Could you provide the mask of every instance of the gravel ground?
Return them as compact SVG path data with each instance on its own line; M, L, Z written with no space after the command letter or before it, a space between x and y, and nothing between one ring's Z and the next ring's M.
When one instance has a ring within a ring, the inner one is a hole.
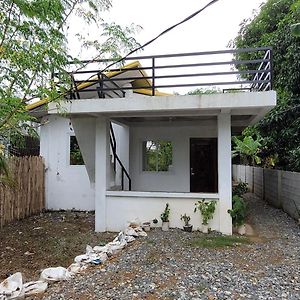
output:
M300 299L300 234L299 225L282 211L271 208L249 193L247 197L250 212L249 221L257 235L250 238L252 243L222 248L207 248L190 246L194 240L204 236L199 232L187 233L180 230L172 230L166 233L158 229L151 231L148 237L139 239L120 254L101 267L92 268L68 282L58 283L49 288L43 299L179 299Z

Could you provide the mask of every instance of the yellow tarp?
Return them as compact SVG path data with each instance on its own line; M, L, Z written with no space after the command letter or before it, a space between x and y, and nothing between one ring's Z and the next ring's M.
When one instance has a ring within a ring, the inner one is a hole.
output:
M132 81L133 90L135 93L152 96L152 83L149 79L145 78L138 78L138 79ZM122 67L117 71L110 71L104 74L109 78L112 78L129 70L133 68L142 68L142 67L139 61L135 61ZM28 104L26 107L27 110L31 110L43 105L47 103L49 99L45 98L31 104ZM85 82L78 85L77 86L77 90L80 91L80 90L93 85L96 83L94 82ZM156 90L155 91L155 96L170 96L170 94L161 92ZM136 70L140 72L143 77L147 77L148 76L146 72L145 71L141 69L142 70ZM88 80L97 80L98 78L96 75L92 77ZM144 87L149 86L149 89L145 88L140 89L142 88L140 87ZM126 77L123 79L126 80Z

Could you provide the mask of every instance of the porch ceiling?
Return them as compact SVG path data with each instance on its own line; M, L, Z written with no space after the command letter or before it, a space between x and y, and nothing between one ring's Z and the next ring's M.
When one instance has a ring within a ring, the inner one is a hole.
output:
M268 92L236 93L215 94L203 95L169 96L156 96L152 97L146 96L141 96L126 98L102 99L94 99L74 100L62 104L61 110L71 117L98 117L102 116L123 123L160 122L184 122L197 121L206 122L214 121L219 113L227 113L231 114L233 131L238 132L247 126L253 124L259 120L276 105L276 94L273 90ZM53 104L49 104L49 113L60 113Z
M161 116L157 117L151 117L118 117L112 118L112 121L130 126L140 125L146 126L153 123L157 124L161 124L163 126L172 126L173 123L180 124L187 124L192 122L193 124L197 123L202 124L216 124L217 120L217 116L181 116L165 117ZM231 118L232 130L232 134L234 135L238 134L252 122L254 115L232 115Z

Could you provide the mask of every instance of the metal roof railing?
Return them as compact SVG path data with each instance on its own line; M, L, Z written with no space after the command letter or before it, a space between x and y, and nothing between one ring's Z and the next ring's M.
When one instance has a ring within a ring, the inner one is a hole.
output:
M102 72L91 68L92 64L107 62L107 60L103 60L81 61L87 67L78 71L70 72L73 84L73 89L69 97L75 99L88 97L85 93L97 93L97 97L102 98L124 97L129 89L137 93L145 93L153 96L161 94L158 91L166 90L176 92L176 88L193 89L209 89L213 87L221 91L226 92L234 90L261 91L265 91L272 90L272 49L269 47L262 47L258 48L232 49L225 50L176 54L147 56L141 56L129 57L124 60L122 66L111 68Z

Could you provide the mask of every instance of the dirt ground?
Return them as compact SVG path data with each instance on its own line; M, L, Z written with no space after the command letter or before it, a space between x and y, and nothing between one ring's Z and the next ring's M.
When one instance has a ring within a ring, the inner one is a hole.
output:
M47 212L36 216L7 225L2 229L0 229L0 282L6 278L9 274L17 272L22 272L25 281L38 280L41 270L48 267L54 267L59 266L68 267L73 261L75 256L85 253L86 244L91 244L92 246L105 244L113 239L116 233L94 233L94 214L81 212Z

